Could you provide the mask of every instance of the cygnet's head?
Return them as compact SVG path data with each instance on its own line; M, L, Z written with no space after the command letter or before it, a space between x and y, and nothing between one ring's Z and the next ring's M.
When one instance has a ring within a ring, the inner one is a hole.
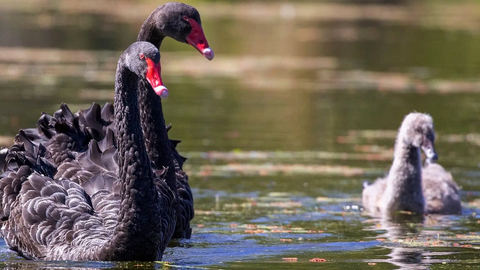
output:
M400 128L399 134L401 139L403 139L405 143L421 149L423 150L427 158L427 160L434 161L438 159L438 157L434 147L435 139L435 133L434 129L433 120L431 116L427 114L421 113L409 113L404 119Z

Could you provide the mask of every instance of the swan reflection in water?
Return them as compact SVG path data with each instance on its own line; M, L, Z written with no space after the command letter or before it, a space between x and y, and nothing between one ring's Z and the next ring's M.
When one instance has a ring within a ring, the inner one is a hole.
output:
M377 237L386 239L385 248L390 249L389 258L385 260L381 260L381 262L387 262L400 268L397 269L430 269L431 265L440 263L444 261L434 257L448 255L450 253L431 251L423 244L439 238L440 233L448 226L451 221L445 215L431 215L421 216L409 215L408 213L397 216L403 218L398 218L394 221L386 218L379 218L367 221L376 224L368 230L378 230L378 223L385 232ZM426 228L433 226L437 227L439 224L443 229L433 230ZM414 238L414 241L409 240Z

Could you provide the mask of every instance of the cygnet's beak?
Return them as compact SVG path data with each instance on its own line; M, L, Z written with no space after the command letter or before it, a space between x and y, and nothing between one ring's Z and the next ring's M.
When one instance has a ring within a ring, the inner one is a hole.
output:
M422 146L422 150L423 150L427 158L427 163L433 163L438 160L438 156L433 146L433 144L432 144L428 146Z

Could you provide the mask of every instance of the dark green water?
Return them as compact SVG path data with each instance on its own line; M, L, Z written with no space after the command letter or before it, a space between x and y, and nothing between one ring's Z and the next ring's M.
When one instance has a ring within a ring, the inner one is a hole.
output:
M290 268L367 269L457 269L477 266L479 262L480 224L476 216L479 211L480 187L479 151L480 141L480 84L477 79L480 68L480 32L468 26L468 22L480 19L471 13L458 23L458 14L450 11L448 2L381 6L332 5L328 3L302 2L293 6L287 3L246 1L229 6L220 1L214 4L192 1L202 13L205 33L217 56L210 63L188 46L167 39L162 46L162 77L172 94L163 104L167 122L174 124L170 137L182 140L179 151L189 159L186 166L194 192L196 214L192 239L173 242L164 255L170 266L158 263L49 263L27 262L13 255L2 242L0 249L0 267L16 269L55 268L91 269L164 268L172 267L278 269ZM65 101L74 110L84 108L92 102L112 102L115 61L121 51L134 41L142 21L158 3L145 2L139 7L129 2L120 2L117 14L101 5L87 9L83 6L61 7L43 2L22 6L6 0L0 13L0 135L13 136L21 127L33 127L41 111L52 113ZM424 223L406 227L388 226L361 213L362 183L384 175L390 167L395 134L404 116L411 111L427 112L433 116L438 137L436 146L443 166L451 172L462 190L463 214L459 216L429 216ZM467 11L480 5L462 1L456 8ZM326 262L310 262L314 258L325 258ZM131 8L132 14L122 12Z

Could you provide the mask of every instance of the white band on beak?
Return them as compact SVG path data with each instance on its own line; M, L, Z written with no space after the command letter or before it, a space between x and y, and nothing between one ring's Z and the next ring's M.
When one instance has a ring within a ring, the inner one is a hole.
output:
M169 94L169 92L167 88L165 86L161 85L162 86L158 86L154 88L154 90L156 93L158 95L162 98L167 98Z
M214 58L214 53L212 49L208 48L207 48L203 50L202 53L206 59L211 60Z

